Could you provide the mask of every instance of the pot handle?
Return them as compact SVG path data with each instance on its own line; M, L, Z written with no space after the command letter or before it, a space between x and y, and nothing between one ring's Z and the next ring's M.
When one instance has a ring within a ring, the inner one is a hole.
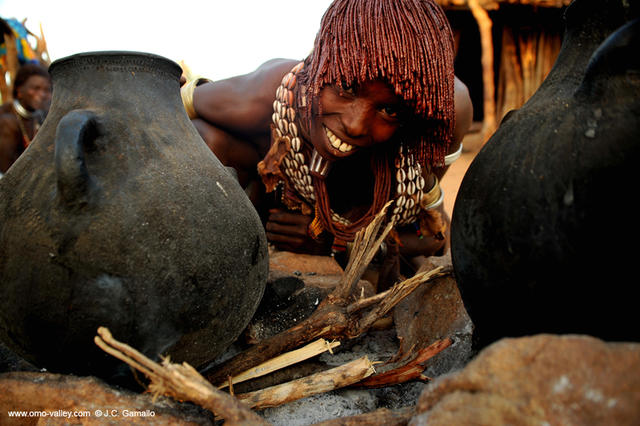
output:
M94 141L97 136L97 125L95 112L85 110L73 110L65 115L60 121L56 129L54 157L58 191L63 203L69 207L82 207L89 202L90 195L95 185L87 169L85 161L84 146Z

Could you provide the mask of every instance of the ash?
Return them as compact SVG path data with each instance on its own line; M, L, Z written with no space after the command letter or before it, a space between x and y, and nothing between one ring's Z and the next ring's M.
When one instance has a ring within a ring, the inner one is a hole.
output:
M427 384L420 382L412 382L378 389L368 389L346 388L313 396L289 403L279 407L264 409L258 413L273 425L294 426L309 425L327 420L367 413L380 408L395 409L408 406L415 406L422 390ZM341 346L335 348L333 354L324 353L317 359L331 368L339 366L366 355L372 361L386 362L396 354L398 346L395 330L371 331L355 340L342 342Z

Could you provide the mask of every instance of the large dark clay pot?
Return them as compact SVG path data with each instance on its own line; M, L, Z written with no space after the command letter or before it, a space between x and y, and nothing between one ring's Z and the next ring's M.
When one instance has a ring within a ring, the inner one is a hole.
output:
M566 31L561 51L551 72L534 96L520 109L509 114L469 167L459 190L452 219L452 255L455 272L465 305L475 325L476 344L481 347L502 337L542 333L583 333L613 340L638 340L640 336L639 317L633 288L637 282L637 245L640 228L636 207L640 137L640 42L637 4L620 0L575 0L566 11Z
M0 181L0 338L18 353L37 365L54 371L98 375L109 379L123 366L92 343L98 326L108 326L114 336L153 357L168 353L175 362L185 361L197 367L218 355L234 341L253 315L263 294L268 268L266 239L259 217L238 183L206 146L185 114L179 95L180 68L174 62L151 54L128 52L100 52L79 54L55 61L50 68L54 87L50 113L31 145Z

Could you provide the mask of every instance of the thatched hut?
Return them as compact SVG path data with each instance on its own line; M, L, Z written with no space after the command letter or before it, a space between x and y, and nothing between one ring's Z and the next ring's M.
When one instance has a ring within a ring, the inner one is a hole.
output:
M436 0L446 12L453 28L456 41L456 74L469 88L474 108L474 121L482 122L483 140L488 139L506 113L521 106L535 92L550 70L560 49L564 28L562 17L564 10L572 0Z

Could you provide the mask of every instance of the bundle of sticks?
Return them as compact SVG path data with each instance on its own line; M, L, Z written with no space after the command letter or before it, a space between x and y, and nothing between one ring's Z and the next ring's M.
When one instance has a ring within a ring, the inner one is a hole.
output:
M175 364L164 358L160 365L130 346L116 340L106 328L100 327L94 342L105 351L146 375L150 381L148 389L156 395L166 395L181 401L190 401L211 411L228 422L252 422L265 425L265 420L252 410L278 406L298 399L348 386L381 387L417 379L428 380L423 374L424 362L451 345L451 338L439 340L420 350L402 365L377 374L372 361L365 356L338 367L320 372L303 378L252 392L236 395L233 391L234 384L253 379L306 360L337 347L340 340L356 338L367 332L377 321L385 316L404 298L421 285L452 272L441 267L416 275L395 285L388 290L368 298L354 299L353 291L384 239L392 228L392 222L382 229L386 208L368 226L357 234L351 256L344 273L334 290L320 303L312 315L297 325L258 343L216 368L214 372L204 377L187 363ZM403 410L400 414L384 410L375 415L382 419L391 416L411 416L410 410ZM220 390L229 387L229 393Z

